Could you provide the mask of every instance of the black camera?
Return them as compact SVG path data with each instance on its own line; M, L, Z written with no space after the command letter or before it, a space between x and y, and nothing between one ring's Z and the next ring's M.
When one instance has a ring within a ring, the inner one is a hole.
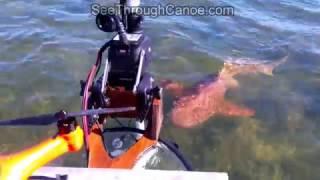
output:
M96 24L98 28L102 31L110 33L111 32L116 32L117 30L117 15L109 14L101 14L101 13L96 16ZM129 33L133 33L137 32L141 30L141 24L143 21L143 16L133 12L131 12L126 15L122 16L122 24L123 22L126 27L127 25L127 32Z
M140 82L144 76L148 65L150 64L151 58L151 45L149 37L145 35L141 28L141 24L143 20L143 16L137 14L133 12L127 11L126 5L126 1L121 1L120 8L121 6L121 12L119 15L113 14L101 14L101 13L96 16L96 22L97 26L101 31L108 32L119 32L111 41L110 46L108 52L108 63L107 65L108 71L105 71L105 76L105 80L111 87L120 86L125 87L126 90L131 90L136 93Z

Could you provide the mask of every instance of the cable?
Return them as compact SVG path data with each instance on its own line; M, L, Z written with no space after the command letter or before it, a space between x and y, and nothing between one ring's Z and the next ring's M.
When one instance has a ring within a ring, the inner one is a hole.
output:
M121 127L119 128L124 128L127 126L124 126L124 124L120 122L121 121L117 118L113 117L111 118L116 121ZM136 143L138 140L133 134L129 134L130 139L131 137ZM132 122L131 121L130 119L128 123Z
M121 123L119 119L114 117L111 118L116 121L121 127L125 127L123 123Z
M90 94L89 96L89 91L91 88L93 84L94 80L98 73L101 67L102 56L104 51L110 46L111 42L112 41L108 41L100 48L98 53L96 63L93 65L88 74L84 91L82 102L82 110L88 110L88 101ZM82 120L85 138L86 149L88 150L89 149L88 144L89 129L88 116L83 116Z
M102 56L104 52L111 44L111 40L107 42L100 48L100 49L98 53L97 59L96 61L97 71L95 76L97 76L97 75L99 72L101 67L102 61Z

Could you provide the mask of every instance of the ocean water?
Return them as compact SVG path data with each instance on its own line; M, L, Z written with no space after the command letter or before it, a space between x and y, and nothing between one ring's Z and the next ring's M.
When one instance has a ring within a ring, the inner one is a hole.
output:
M239 118L215 117L198 127L191 129L175 128L167 117L161 136L178 142L181 150L192 163L195 169L205 171L227 171L231 179L288 180L319 179L320 159L320 59L320 0L314 0L207 0L171 1L167 0L160 3L215 6L234 6L236 16L166 16L155 18L146 17L144 24L146 33L152 38L154 52L153 63L150 69L157 79L169 79L188 84L197 82L209 74L218 73L226 59L251 58L259 62L274 61L286 55L289 57L287 62L276 68L272 77L261 74L243 75L237 77L240 84L239 88L228 91L227 98L237 103L255 109L256 115L251 118ZM0 0L0 119L11 118L53 112L63 109L75 111L80 109L79 81L84 78L95 58L97 50L111 35L100 31L96 28L94 15L90 15L90 5L95 1L85 0L59 0L55 1L45 0ZM1 128L0 151L4 153L13 152L29 146L55 133L54 127ZM68 166L82 166L81 153L65 156L59 163ZM172 98L167 96L165 109L167 114L172 106ZM142 3L149 5L157 4L161 1L154 0Z

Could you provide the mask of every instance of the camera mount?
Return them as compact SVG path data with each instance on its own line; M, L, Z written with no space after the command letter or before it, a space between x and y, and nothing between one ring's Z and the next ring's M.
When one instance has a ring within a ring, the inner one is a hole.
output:
M158 139L159 134L162 122L162 89L158 87L154 84L154 78L146 71L152 60L152 55L151 40L144 32L141 26L143 20L143 16L135 13L134 9L140 5L140 0L120 0L120 14L97 14L96 19L97 27L104 32L112 33L116 32L118 33L99 50L97 61L89 73L87 81L82 83L83 106L83 110L105 108L114 108L135 107L137 111L128 113L121 113L113 115L113 117L122 118L133 118L137 120L136 124L140 129L148 131L151 139ZM87 138L92 124L103 117L84 117L83 121L85 133ZM108 49L108 57L105 63L103 75L96 81L94 81L99 71L102 64L102 54ZM144 126L147 121L147 127Z

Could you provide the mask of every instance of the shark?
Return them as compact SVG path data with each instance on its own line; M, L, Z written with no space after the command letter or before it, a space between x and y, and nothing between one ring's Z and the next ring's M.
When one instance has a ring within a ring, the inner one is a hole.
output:
M183 84L169 80L163 80L159 83L163 89L169 92L176 97L176 99L173 104L173 108L169 114L169 116L174 125L183 128L192 128L202 124L212 117L219 115L230 117L251 117L255 115L255 110L247 107L236 104L226 98L226 92L230 89L239 87L239 83L235 76L242 74L256 74L261 73L272 77L274 69L287 61L288 55L280 59L273 61L264 61L246 58L234 59L230 58L224 61L223 67L218 74L213 74L208 76L190 88L185 88Z

